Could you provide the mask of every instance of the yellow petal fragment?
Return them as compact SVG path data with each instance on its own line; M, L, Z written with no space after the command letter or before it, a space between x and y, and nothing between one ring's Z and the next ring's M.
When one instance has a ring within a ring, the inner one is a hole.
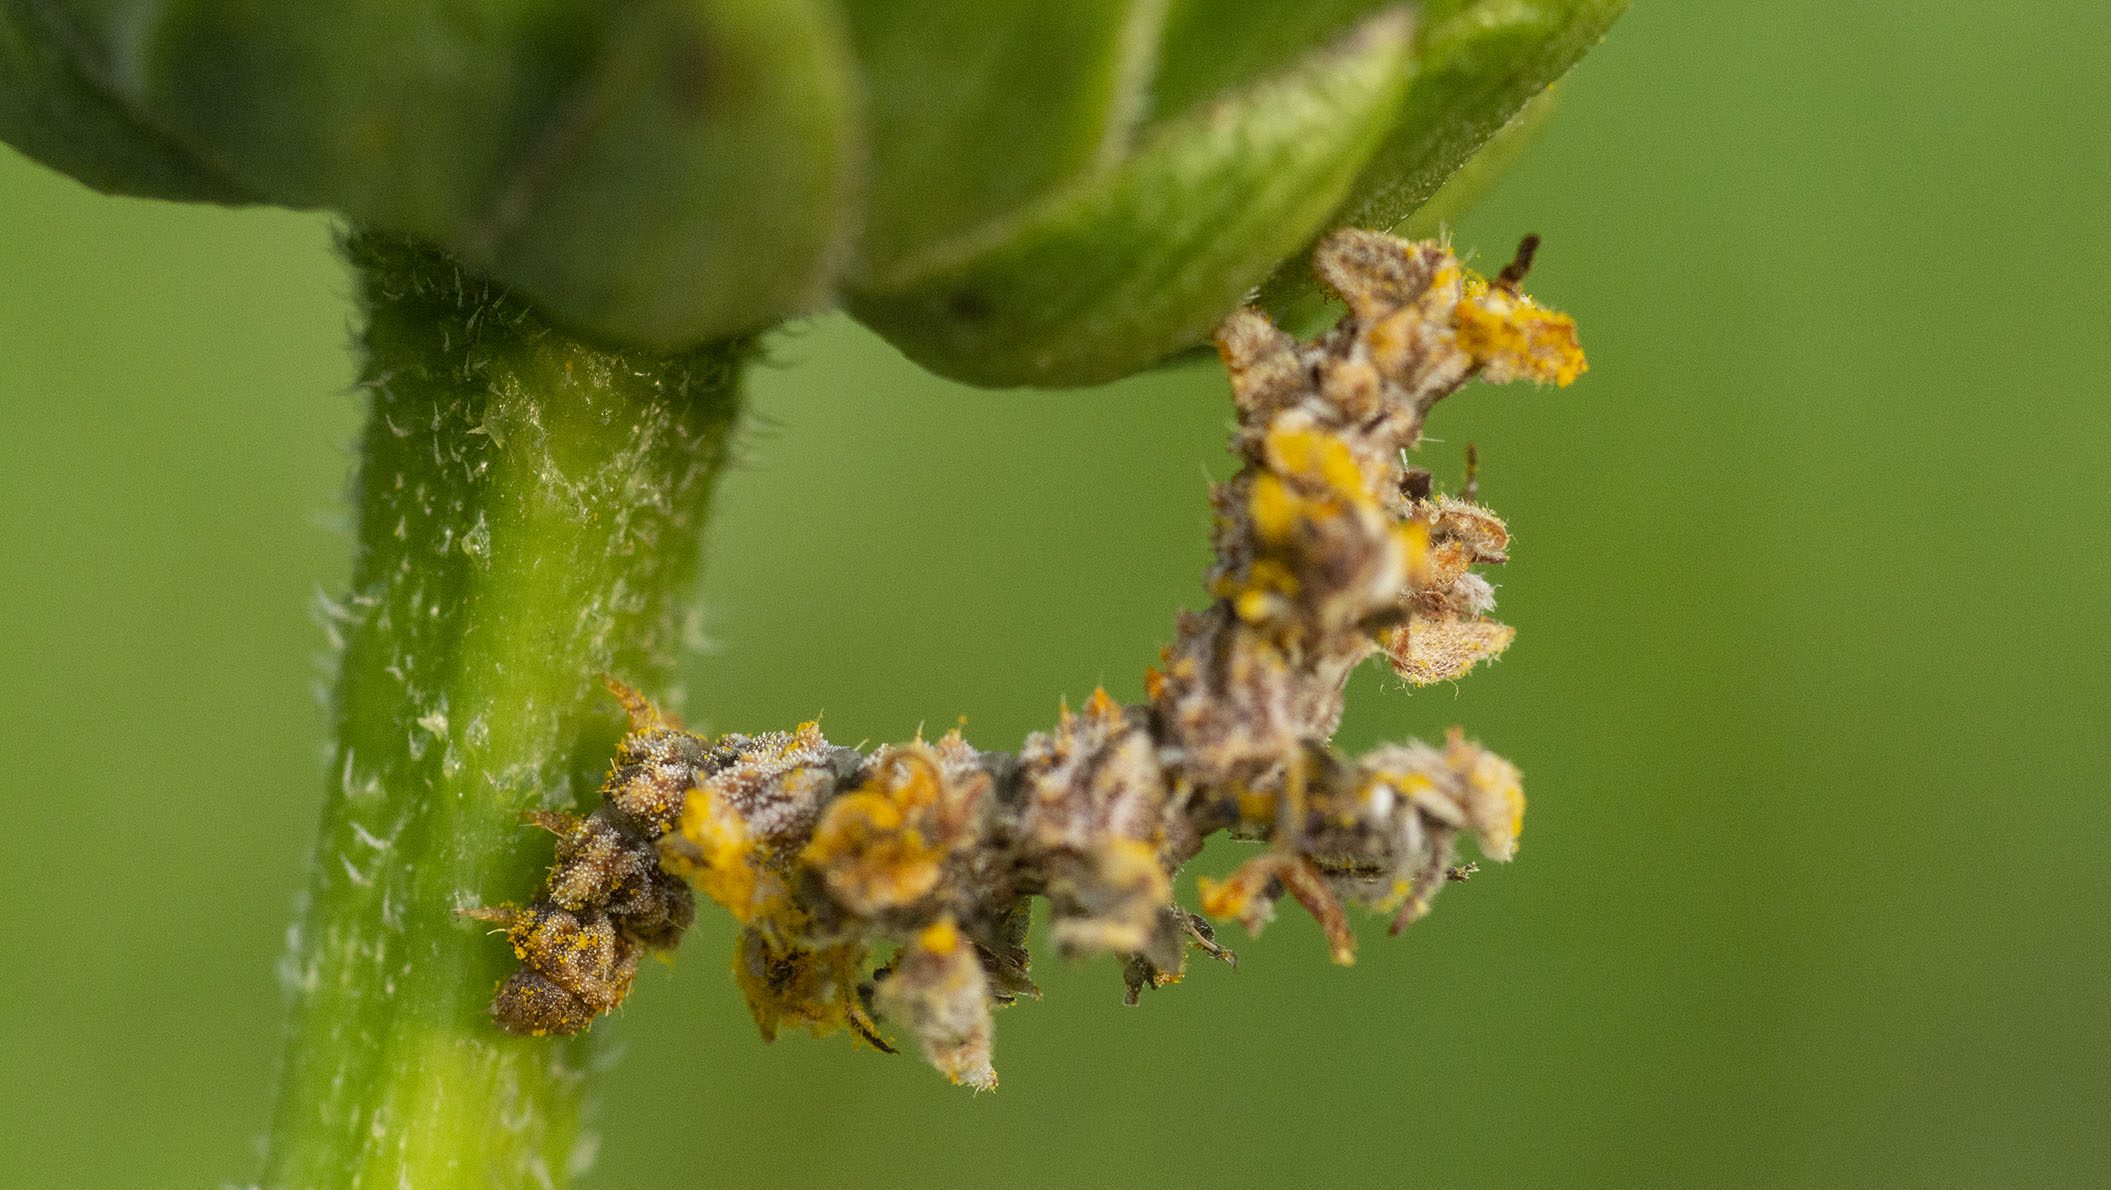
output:
M1478 277L1467 280L1464 295L1453 313L1458 345L1482 366L1484 377L1496 383L1529 378L1566 387L1583 374L1588 366L1571 317L1540 306L1530 298L1504 285L1491 285Z

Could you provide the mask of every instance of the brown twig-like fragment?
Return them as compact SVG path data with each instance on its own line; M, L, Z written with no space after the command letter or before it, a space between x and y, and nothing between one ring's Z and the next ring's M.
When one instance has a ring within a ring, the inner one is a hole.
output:
M1188 945L1229 960L1201 919L1174 903L1172 877L1220 829L1266 846L1223 881L1200 880L1202 911L1258 928L1287 895L1321 922L1336 961L1350 963L1355 949L1343 902L1396 906L1395 930L1422 914L1438 887L1471 869L1454 866L1456 839L1470 832L1488 859L1512 857L1524 809L1517 769L1454 730L1443 748L1410 742L1347 758L1330 747L1350 669L1377 652L1411 683L1451 680L1507 647L1513 631L1487 618L1494 592L1474 568L1507 560L1508 529L1472 500L1435 494L1428 473L1405 466L1430 407L1470 379L1571 382L1585 367L1571 322L1520 293L1532 241L1493 284L1467 273L1444 246L1343 230L1319 246L1314 268L1350 309L1333 331L1301 345L1252 308L1233 313L1215 336L1235 393L1240 472L1212 493L1217 516L1207 609L1183 615L1139 706L1121 706L1101 691L1012 756L975 750L957 733L862 753L828 744L816 727L706 741L669 724L639 696L612 682L633 723L593 816L544 822L562 838L549 884L531 907L480 913L506 923L524 967L500 989L494 1015L514 1032L575 1032L622 998L640 950L672 944L690 914L685 879L743 923L734 971L765 1037L786 1025L879 1040L872 1012L908 1030L943 1074L980 1089L992 1086L990 1007L1034 992L1024 942L1030 897L1045 898L1059 949L1125 955L1128 996L1179 979ZM867 977L873 947L896 949Z

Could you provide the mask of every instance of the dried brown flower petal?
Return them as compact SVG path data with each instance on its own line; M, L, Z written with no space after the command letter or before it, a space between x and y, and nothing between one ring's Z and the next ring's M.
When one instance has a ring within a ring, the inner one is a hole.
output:
M1454 731L1444 747L1406 743L1347 758L1331 748L1349 670L1378 652L1414 684L1453 679L1508 646L1514 631L1488 618L1494 590L1475 568L1508 560L1508 528L1472 499L1436 494L1428 473L1405 465L1430 407L1473 377L1570 382L1585 368L1572 323L1518 291L1530 247L1493 283L1468 274L1442 245L1345 230L1314 252L1315 269L1351 311L1330 333L1301 345L1251 308L1233 313L1217 332L1239 416L1232 446L1245 466L1217 490L1210 606L1179 618L1174 641L1147 675L1147 702L1125 708L1101 691L1012 756L977 751L956 733L863 753L829 744L816 727L708 741L681 731L631 690L611 682L633 721L594 815L537 819L561 837L550 881L531 908L478 911L505 924L523 964L493 1006L502 1026L521 1032L574 1032L622 999L641 951L673 944L691 913L685 879L743 923L735 975L766 1038L789 1025L821 1034L845 1029L884 1048L869 1010L913 1035L931 1063L956 1082L993 1088L991 1009L1034 991L1023 942L1031 897L1046 899L1059 948L1124 955L1128 999L1180 978L1189 945L1229 960L1204 921L1173 902L1173 875L1220 829L1266 847L1222 880L1200 880L1201 909L1258 929L1287 895L1320 922L1336 962L1351 963L1356 945L1344 904L1392 907L1397 931L1458 873L1456 841L1469 833L1489 860L1513 856L1525 804L1516 767ZM894 948L874 969L873 948Z

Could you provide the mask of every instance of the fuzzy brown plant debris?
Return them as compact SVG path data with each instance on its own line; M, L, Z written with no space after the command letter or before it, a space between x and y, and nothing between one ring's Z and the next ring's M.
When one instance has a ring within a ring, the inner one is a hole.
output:
M1493 282L1471 274L1441 245L1352 230L1333 234L1314 255L1316 273L1349 307L1335 329L1301 344L1253 308L1231 314L1215 334L1236 398L1238 474L1212 492L1216 519L1208 608L1180 616L1174 641L1146 676L1147 702L1123 707L1102 691L1011 755L976 750L957 733L863 752L831 745L816 727L708 740L681 730L633 692L611 682L632 720L597 809L589 818L540 817L561 839L548 883L531 906L478 912L505 925L524 966L500 987L493 1013L510 1032L577 1032L624 997L640 953L673 944L690 917L693 886L741 922L735 976L765 1037L788 1025L820 1034L846 1030L884 1048L882 1020L904 1030L952 1081L992 1088L991 1008L1035 991L1024 944L1031 897L1044 898L1059 950L1123 955L1129 996L1180 979L1189 946L1229 961L1204 918L1175 903L1173 877L1218 830L1262 843L1262 851L1222 878L1199 880L1201 914L1259 928L1287 896L1321 923L1336 962L1352 962L1355 944L1344 903L1390 908L1395 931L1423 913L1437 889L1473 870L1454 865L1461 835L1494 861L1513 856L1525 806L1517 768L1454 730L1444 744L1403 743L1348 757L1331 747L1350 670L1376 653L1415 685L1450 680L1504 651L1513 630L1490 619L1494 590L1476 568L1507 560L1507 528L1471 494L1443 495L1406 460L1433 405L1471 379L1571 383L1585 368L1570 319L1536 305L1517 287L1534 242Z

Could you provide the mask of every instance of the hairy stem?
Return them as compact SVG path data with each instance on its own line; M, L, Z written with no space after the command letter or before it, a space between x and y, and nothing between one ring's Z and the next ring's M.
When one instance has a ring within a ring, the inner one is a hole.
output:
M275 1187L558 1185L569 1173L588 1058L585 1041L508 1037L492 1024L486 1005L510 965L505 950L457 910L516 899L535 886L551 856L549 836L521 826L523 811L570 807L596 789L621 723L595 678L604 671L663 681L675 652L683 603L693 584L706 505L738 407L739 344L672 355L606 352L581 343L438 253L364 232L347 239L366 311L362 381L371 403L357 470L358 550L351 592L327 613L343 655L334 704L336 743L312 875L287 962L294 1014L264 1182Z

